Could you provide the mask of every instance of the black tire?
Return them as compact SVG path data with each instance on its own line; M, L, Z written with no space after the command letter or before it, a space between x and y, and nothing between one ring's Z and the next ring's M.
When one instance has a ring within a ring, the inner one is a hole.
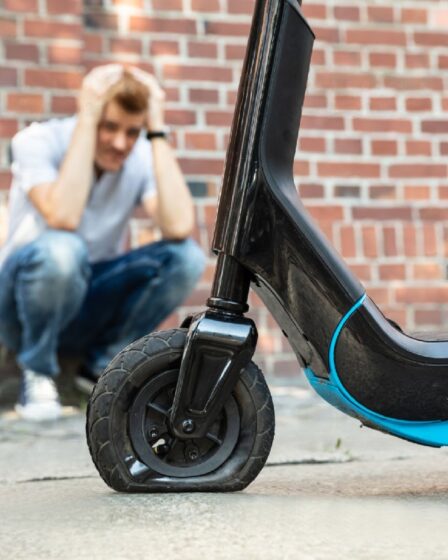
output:
M86 429L89 448L94 464L105 483L117 491L126 492L237 491L246 487L259 473L267 460L273 440L275 424L272 400L261 370L252 362L244 369L231 397L216 424L216 432L202 442L193 439L190 447L183 441L171 440L168 433L154 445L151 440L144 441L147 423L156 418L157 428L150 432L152 437L165 428L163 406L156 403L162 401L166 409L176 381L186 337L186 329L175 329L150 334L130 345L115 357L98 381L88 404ZM150 404L144 403L147 394ZM146 405L149 411L142 411Z

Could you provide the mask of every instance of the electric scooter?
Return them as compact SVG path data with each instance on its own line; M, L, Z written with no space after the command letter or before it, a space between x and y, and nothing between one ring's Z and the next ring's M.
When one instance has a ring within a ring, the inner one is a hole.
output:
M133 343L116 356L101 377L90 399L87 416L87 436L92 459L105 482L119 492L240 491L258 475L267 459L274 436L274 412L270 393L260 369L251 361L257 342L256 324L245 316L250 287L258 294L286 336L312 387L329 403L372 428L427 446L448 445L448 340L412 338L385 317L306 212L294 185L292 168L314 37L302 14L299 0L257 0L246 54L231 133L213 243L217 264L211 295L205 311L185 319L179 329L152 333Z

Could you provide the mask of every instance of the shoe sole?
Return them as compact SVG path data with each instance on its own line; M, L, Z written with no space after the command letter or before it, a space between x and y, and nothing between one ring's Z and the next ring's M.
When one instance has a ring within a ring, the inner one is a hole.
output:
M47 405L49 404L41 405L37 404L24 406L18 404L15 406L15 410L19 416L23 419L31 421L38 421L55 420L59 419L62 415L62 407L59 405Z

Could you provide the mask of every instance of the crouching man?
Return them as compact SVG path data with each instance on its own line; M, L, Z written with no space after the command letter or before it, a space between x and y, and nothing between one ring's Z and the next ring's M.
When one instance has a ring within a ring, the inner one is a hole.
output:
M80 93L78 114L73 117L33 124L16 135L12 141L13 179L10 195L8 236L0 255L0 342L15 353L23 374L20 398L15 410L22 416L30 420L52 419L61 416L61 407L54 379L59 373L57 351L66 351L84 356L83 381L93 382L116 353L129 343L151 331L179 305L191 291L203 271L204 254L190 236L194 223L194 210L189 192L167 139L163 115L164 93L152 76L135 68L125 69L118 64L94 68L85 78ZM162 240L125 253L124 239L129 219L139 204L161 229Z

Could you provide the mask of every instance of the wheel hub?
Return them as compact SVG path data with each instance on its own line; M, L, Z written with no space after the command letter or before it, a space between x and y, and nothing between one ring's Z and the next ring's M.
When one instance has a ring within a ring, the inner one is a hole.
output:
M230 456L238 440L240 429L240 415L235 399L231 396L218 417L205 436L197 439L188 438L189 424L185 433L185 438L178 438L171 432L169 418L178 376L178 370L171 370L161 373L147 382L138 393L131 408L129 418L129 433L132 444L141 461L160 474L168 476L185 477L200 476L213 471L223 464Z

